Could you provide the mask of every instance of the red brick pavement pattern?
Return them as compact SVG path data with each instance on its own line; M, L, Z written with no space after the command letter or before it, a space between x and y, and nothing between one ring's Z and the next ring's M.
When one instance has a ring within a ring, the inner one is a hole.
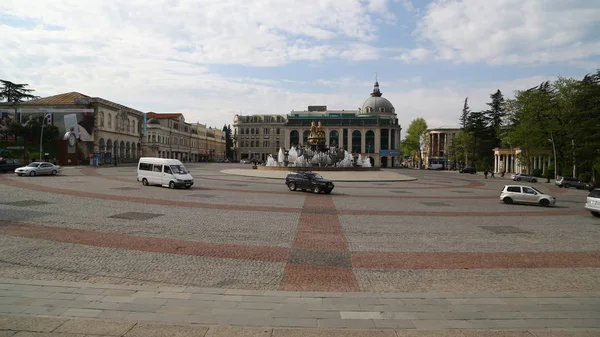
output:
M593 252L518 252L490 253L468 252L364 252L355 252L351 254L352 267L357 268L394 269L484 269L507 268L600 268L600 251Z
M328 195L308 195L305 200L302 213L300 217L296 236L292 248L305 248L326 251L348 251L346 238L342 230L332 197ZM288 262L286 266L283 279L280 285L280 290L315 291L359 291L358 283L352 269L344 267L320 266L308 264L299 264L295 265Z
M367 215L390 216L425 216L448 217L463 217L467 216L480 217L498 217L515 216L519 217L526 216L535 216L539 217L556 216L565 216L583 214L587 214L587 211L578 209L564 210L547 209L543 211L531 211L525 212L521 211L509 212L455 212L441 211L443 212L435 211L381 211L359 210L340 210L338 214L345 215Z
M284 277L280 285L280 290L289 291L321 291L344 292L356 292L360 290L355 276L351 268L335 267L323 266L286 264Z
M92 246L152 252L234 259L253 260L269 262L284 262L288 260L290 249L281 247L251 246L228 244L221 244L147 237L122 235L88 230L72 229L4 221L0 221L0 235L4 235L35 239L39 239Z

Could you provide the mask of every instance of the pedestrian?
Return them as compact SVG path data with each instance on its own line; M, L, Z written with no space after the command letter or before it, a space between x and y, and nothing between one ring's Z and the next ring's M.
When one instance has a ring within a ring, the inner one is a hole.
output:
M505 173L505 169L503 167L501 170L501 177L504 177Z
M484 172L485 179L487 179L488 175L488 171L487 168Z
M494 171L490 169L490 179L495 179L495 175Z

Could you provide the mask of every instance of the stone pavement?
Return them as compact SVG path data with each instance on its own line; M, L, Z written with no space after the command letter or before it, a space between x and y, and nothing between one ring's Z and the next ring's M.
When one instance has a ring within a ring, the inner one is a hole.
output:
M0 336L11 336L4 330L19 331L37 331L114 336L153 336L149 332L145 334L137 330L148 329L144 323L219 325L215 327L178 328L190 335L203 336L225 336L222 331L224 326L256 327L262 330L249 329L245 336L314 336L321 329L358 329L371 331L360 335L397 336L385 331L394 330L401 336L409 336L416 331L445 330L461 330L456 336L484 336L480 330L520 330L519 336L600 336L600 292L580 293L559 292L441 293L384 293L256 291L252 290L186 287L135 286L48 281L0 279L0 316ZM113 323L90 322L84 324L74 319L90 319L109 321ZM315 328L301 333L291 330L280 330L280 328ZM36 335L20 332L17 337ZM46 320L32 317L55 317ZM173 332L163 336L177 336Z
M352 171L319 171L318 173L327 179L337 182L390 182L413 181L418 179L397 172L400 170L382 170L380 171L366 171L362 172ZM285 179L288 173L294 171L291 167L289 171L272 170L244 169L235 168L221 170L221 173L240 176L273 179Z

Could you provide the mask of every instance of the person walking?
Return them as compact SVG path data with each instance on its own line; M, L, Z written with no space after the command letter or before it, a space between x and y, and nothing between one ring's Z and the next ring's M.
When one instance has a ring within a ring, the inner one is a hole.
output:
M495 179L495 174L493 170L491 168L490 170L490 179Z
M487 168L484 172L485 179L489 178L488 177L488 172Z

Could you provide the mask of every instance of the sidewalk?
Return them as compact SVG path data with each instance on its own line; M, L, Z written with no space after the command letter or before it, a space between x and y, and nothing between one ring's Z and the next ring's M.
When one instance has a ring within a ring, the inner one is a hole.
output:
M43 336L77 336L92 335L115 336L159 336L149 332L147 323L187 325L164 332L165 327L152 327L157 331L164 331L160 336L378 336L440 336L439 332L431 331L456 329L455 333L446 336L484 336L479 330L519 330L515 336L600 336L600 293L570 293L548 292L463 294L449 293L334 293L263 291L180 287L128 286L71 282L37 281L0 279L0 324L0 336L37 336L20 331L38 331L79 334L75 335L52 334ZM234 333L223 330L227 326L261 329L242 329ZM365 330L353 333L345 329ZM95 322L80 322L91 318ZM304 328L299 330L287 328ZM323 329L340 329L335 331Z

